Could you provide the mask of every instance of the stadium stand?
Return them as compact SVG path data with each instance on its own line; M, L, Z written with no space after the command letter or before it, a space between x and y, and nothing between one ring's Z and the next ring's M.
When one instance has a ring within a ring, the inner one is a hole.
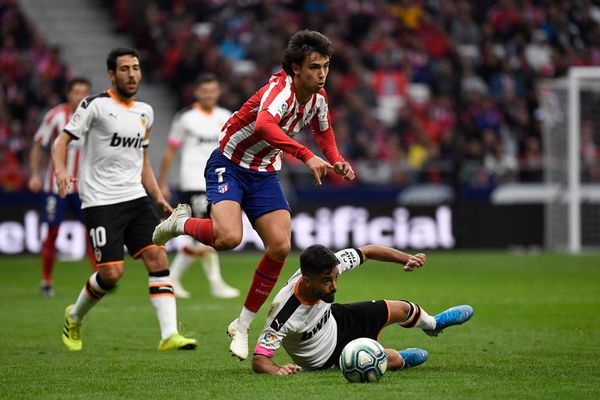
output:
M191 102L193 77L202 72L213 72L224 78L223 105L234 110L279 66L279 58L290 34L305 27L325 32L335 44L336 52L327 86L334 108L334 126L339 147L356 166L360 185L404 187L414 183L444 184L467 193L488 190L501 182L541 182L543 163L536 83L539 79L565 76L570 65L600 65L600 8L592 1L511 0L467 2L356 0L263 2L259 1L141 0L94 0L111 12L115 30L130 35L143 54L146 79L168 84L182 106ZM0 140L2 151L3 174L25 164L30 140L41 110L59 101L53 93L69 73L61 63L59 50L47 47L19 12L16 1L0 0L2 23L2 103L0 107ZM290 175L297 185L303 185L302 168L288 158ZM23 172L2 183L12 189L22 186ZM599 138L595 134L589 147L598 148ZM600 152L587 151L598 159ZM310 140L310 135L301 135L303 140Z

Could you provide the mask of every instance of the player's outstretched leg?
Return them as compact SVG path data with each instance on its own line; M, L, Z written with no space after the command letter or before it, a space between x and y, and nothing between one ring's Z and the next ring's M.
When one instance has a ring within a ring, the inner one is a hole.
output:
M71 316L71 312L74 306L73 304L66 307L64 312L65 322L63 330L63 334L62 339L64 344L68 350L74 351L78 351L82 350L81 329L81 324L74 320Z
M473 314L473 308L468 305L459 305L446 310L434 316L436 323L435 328L431 329L423 329L425 333L431 336L436 336L448 327L462 324L470 319Z
M248 336L249 328L254 318L262 305L266 300L276 283L284 264L285 260L280 261L272 259L265 253L261 259L255 271L252 282L239 317L234 320L228 327L227 333L232 340L230 346L230 351L231 355L243 360L248 357Z
M162 246L167 242L174 237L184 234L184 224L187 219L191 217L191 207L187 204L178 204L169 217L155 227L152 237L154 244Z
M176 301L174 292L169 274L168 263L166 253L162 248L151 246L144 251L141 255L149 275L148 283L150 300L155 310L160 327L161 337L158 347L158 351L167 350L189 350L197 348L197 340L181 336L177 329Z
M149 273L149 293L151 302L154 307L160 327L161 335L161 340L158 347L158 351L171 350L194 350L197 346L197 340L182 336L177 330L176 303L175 296L169 276L169 269L162 271Z
M387 364L387 370L395 371L420 365L427 361L429 356L426 350L418 348L408 348L400 351L389 348L385 348L385 352L387 356L388 363Z
M84 317L89 311L106 293L114 288L114 286L104 282L97 272L92 274L81 291L75 304L67 306L65 310L65 323L62 338L64 344L70 351L78 351L82 350L81 324Z
M398 352L404 361L404 368L415 367L424 363L427 361L429 356L427 351L423 349L417 348L408 348Z

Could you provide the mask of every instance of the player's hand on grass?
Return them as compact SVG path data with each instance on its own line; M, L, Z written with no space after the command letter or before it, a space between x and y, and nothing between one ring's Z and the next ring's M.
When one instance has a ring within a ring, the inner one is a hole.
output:
M292 375L301 371L303 369L299 366L294 364L286 364L282 366L277 370L276 375Z
M407 272L410 272L417 268L420 268L425 264L426 256L424 253L417 253L417 254L409 256L409 258L403 269Z
M321 185L321 178L327 175L329 169L333 169L333 166L329 163L321 158L317 156L313 156L313 157L306 161L305 164L313 175L316 185Z
M334 164L334 170L338 175L342 176L344 180L350 181L354 179L355 178L355 174L349 162L343 161L345 162L338 162Z
M65 171L55 171L56 180L59 192L59 196L62 198L65 198L72 184L78 180L71 176Z

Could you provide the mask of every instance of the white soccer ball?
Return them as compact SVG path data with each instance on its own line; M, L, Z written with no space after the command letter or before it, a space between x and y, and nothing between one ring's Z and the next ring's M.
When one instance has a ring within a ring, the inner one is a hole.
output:
M342 350L339 361L339 365L343 375L350 383L370 383L379 381L383 376L387 368L387 357L383 347L375 340L368 338L358 338L348 343Z

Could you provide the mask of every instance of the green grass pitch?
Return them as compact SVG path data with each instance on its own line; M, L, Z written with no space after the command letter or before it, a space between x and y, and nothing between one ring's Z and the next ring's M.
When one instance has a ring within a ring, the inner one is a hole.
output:
M38 296L39 260L32 257L0 258L0 269L2 273L0 320L0 398L25 399L250 399L388 399L525 398L600 399L600 256L512 255L496 252L435 252L430 254L425 269L406 274L397 266L370 261L361 268L340 278L336 302L346 302L381 298L414 300L432 314L454 305L471 304L475 311L473 319L465 325L448 329L439 338L431 338L418 331L392 326L385 329L379 341L388 348L423 347L430 352L430 360L421 367L399 372L388 372L378 384L363 385L346 383L339 371L304 373L289 377L259 376L250 371L250 361L240 362L228 356L227 324L238 314L243 299L218 300L210 298L200 265L191 268L184 281L194 298L178 301L178 314L182 332L200 339L199 350L157 353L158 325L148 298L146 274L140 261L127 260L125 274L116 293L105 298L89 314L84 325L84 351L70 354L60 341L64 306L73 302L90 271L86 262L58 262L55 275L56 298L43 299ZM246 292L259 254L224 253L221 257L223 273L227 281ZM297 265L297 254L290 256L277 288L281 287ZM251 329L251 342L255 341L265 319L266 305ZM282 350L275 360L281 364L290 360Z

